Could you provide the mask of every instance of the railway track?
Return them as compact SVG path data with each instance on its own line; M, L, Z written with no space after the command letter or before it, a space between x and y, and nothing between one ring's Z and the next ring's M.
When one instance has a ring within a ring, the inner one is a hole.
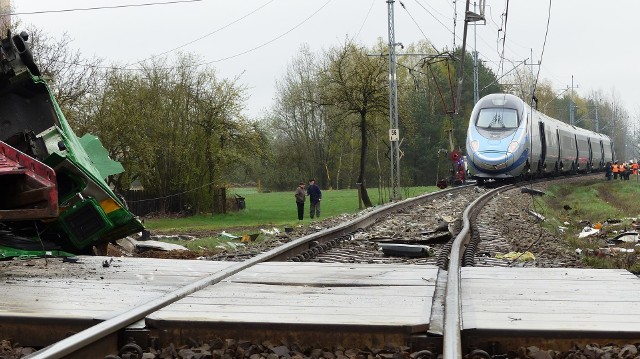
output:
M392 203L336 226L305 237L299 238L235 264L223 270L189 285L174 291L142 306L134 308L113 318L104 321L92 327L31 354L26 358L60 358L71 355L106 336L123 329L159 309L200 290L215 284L239 272L263 262L270 261L285 261L303 257L310 251L315 253L314 249L332 243L339 243L351 237L362 229L369 227L381 219L393 213L406 210L422 203L432 203L441 199L455 196L460 192L465 192L468 196L480 195L472 186L450 189L417 197L396 203Z
M444 274L438 277L440 292L434 299L434 308L443 308L441 322L434 321L429 343L441 341L440 345L430 345L428 349L413 355L426 358L435 357L438 352L445 358L463 358L469 351L465 348L461 318L461 280L462 267L465 263L486 266L493 264L485 257L477 254L491 251L486 246L500 248L504 235L489 227L487 219L495 208L491 201L516 187L508 186L487 190L467 186L434 193L387 205L334 227L300 238L270 249L266 249L196 282L167 294L143 306L134 308L27 356L27 358L55 358L70 357L104 337L124 329L165 306L265 261L287 261L294 265L298 262L335 263L408 264L440 267ZM406 244L427 248L417 257L403 252L404 256L385 255L379 248L387 244L393 253ZM491 358L488 350L476 350L470 358ZM122 357L138 357L135 351ZM501 261L494 265L505 266ZM508 343L518 343L511 338ZM544 262L543 267L552 265ZM564 263L554 263L559 266Z

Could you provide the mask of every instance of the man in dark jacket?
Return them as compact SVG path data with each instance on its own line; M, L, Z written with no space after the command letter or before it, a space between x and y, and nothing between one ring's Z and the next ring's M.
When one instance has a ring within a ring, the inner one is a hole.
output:
M307 193L310 198L310 218L313 219L316 215L319 219L320 213L320 202L322 198L322 194L320 188L315 184L315 180L313 178L309 180L309 186L307 189Z
M296 201L298 213L298 218L300 221L303 220L304 205L306 197L305 187L305 183L302 181L296 189L294 194Z

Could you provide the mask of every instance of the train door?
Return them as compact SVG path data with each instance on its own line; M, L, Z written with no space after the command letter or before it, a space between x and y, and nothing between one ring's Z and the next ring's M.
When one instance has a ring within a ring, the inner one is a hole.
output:
M544 123L541 121L539 121L539 125L540 141L541 148L539 160L537 169L540 174L544 171L544 167L546 158L547 150L546 136Z
M607 161L606 161L604 144L602 140L600 140L600 149L601 153L600 168L601 169L605 167Z
M616 155L614 150L614 146L613 142L610 142L610 146L612 162L615 161L616 161Z
M572 164L571 171L574 172L578 169L580 157L579 156L579 146L578 142L577 135L574 134L573 137L573 141L572 141L575 145L575 156L573 160L572 159Z
M559 172L562 168L562 164L563 160L562 156L563 154L562 145L563 147L563 142L561 141L560 130L561 129L556 129L556 136L558 147L558 160L556 161L555 172Z
M587 146L589 149L589 158L587 161L587 166L586 170L587 172L591 172L593 169L593 150L591 147L591 139L589 136L587 139Z

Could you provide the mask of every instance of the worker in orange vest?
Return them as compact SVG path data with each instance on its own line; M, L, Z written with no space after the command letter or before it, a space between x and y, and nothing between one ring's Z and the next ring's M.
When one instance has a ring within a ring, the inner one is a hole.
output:
M618 168L618 163L619 162L615 161L612 167L613 176L614 180L617 180L618 176L619 166Z
M637 161L636 161L632 163L632 173L633 175L637 175L638 171L638 165Z

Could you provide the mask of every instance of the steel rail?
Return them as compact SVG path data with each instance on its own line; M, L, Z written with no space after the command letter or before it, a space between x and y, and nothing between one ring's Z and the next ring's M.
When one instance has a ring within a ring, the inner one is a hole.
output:
M443 357L449 359L463 359L461 333L462 330L461 303L460 293L461 289L461 273L462 261L464 250L471 238L471 218L490 200L498 194L502 192L515 187L514 185L509 185L496 188L479 197L466 208L463 214L463 228L456 237L451 249L445 293L446 293L443 335Z
M471 186L461 186L430 193L396 202L392 202L347 222L295 240L249 259L226 268L193 283L166 294L145 304L127 311L48 346L25 357L29 359L53 359L62 358L142 319L149 314L158 310L193 293L219 282L243 270L262 262L270 260L280 260L298 252L305 250L300 248L312 241L325 241L373 224L376 220L388 214L427 200L437 198Z

